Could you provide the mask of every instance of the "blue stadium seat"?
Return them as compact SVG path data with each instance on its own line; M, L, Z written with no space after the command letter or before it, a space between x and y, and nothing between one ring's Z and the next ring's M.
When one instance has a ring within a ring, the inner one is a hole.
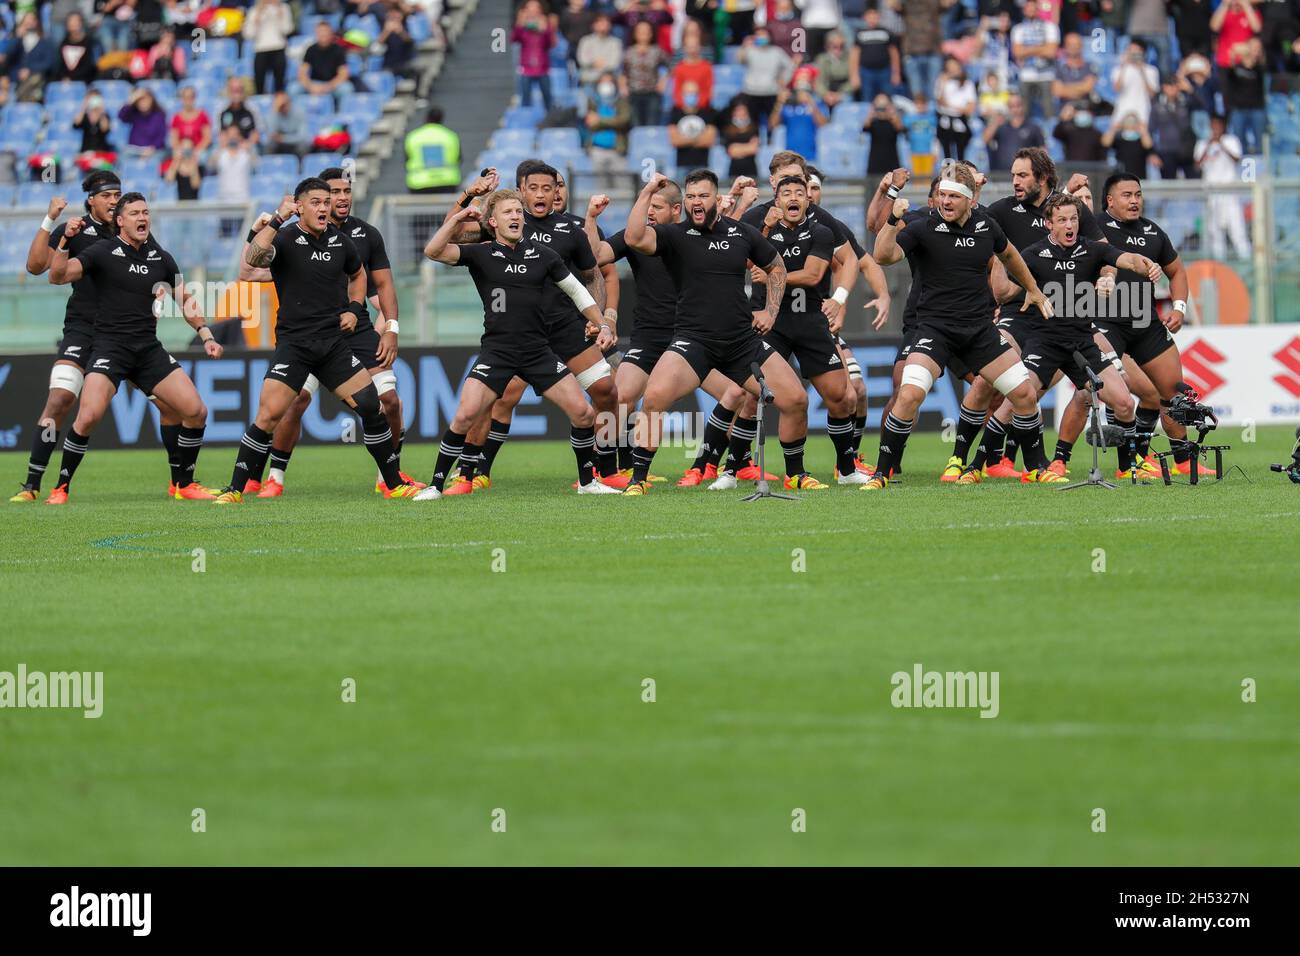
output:
M571 84L570 76L567 67L554 67L549 70L549 77L553 94L570 88Z
M1290 154L1283 154L1274 157L1275 174L1280 178L1293 179L1300 178L1300 155Z
M14 205L21 208L47 207L51 198L68 188L57 184L29 181L21 183L17 186Z
M861 130L866 117L870 111L871 104L852 101L842 101L832 109L831 119L832 125L851 127L857 130Z
M86 84L79 81L64 81L48 84L45 89L45 103L47 107L57 103L68 101L79 104L84 99Z
M157 158L128 156L119 160L118 167L118 174L128 189L135 189L140 188L136 184L158 177L161 160Z
M158 179L153 185L152 192L150 193L152 201L159 203L173 203L178 201L177 188L176 183L162 179Z
M822 156L830 149L838 149L844 151L855 149L862 152L865 158L867 150L867 138L857 129L845 126L828 125L816 130L818 157Z
M38 127L43 123L44 109L42 105L37 103L16 102L9 105L4 111L3 120L6 125L14 124L29 125L33 124Z
M406 18L406 28L412 39L418 44L432 37L432 28L428 16L423 13L414 13Z
M31 117L26 117L20 122L10 121L6 119L0 122L0 149L12 150L21 156L25 156L34 151L36 143L40 135L41 123L32 121Z
M779 126L774 130L769 131L768 145L777 150L782 150L786 148L786 128L783 126Z
M168 79L147 79L139 82L139 87L150 90L157 100L174 98L177 94L177 86L174 80Z
M202 58L214 62L232 64L238 63L240 59L238 40L230 38L212 38L207 41L207 45Z
M745 68L742 64L725 62L720 64L716 64L713 69L715 85L721 83L725 83L739 87L743 83Z
M256 177L260 180L273 181L277 183L286 183L300 175L300 163L298 157L294 155L278 155L273 154L262 156L258 162ZM283 185L279 187L282 193L287 187Z
M345 109L364 114L373 121L382 116L385 103L390 97L380 93L374 92L370 93L353 93L343 98L340 108L340 113Z
M215 176L207 176L201 180L198 196L199 201L215 201L217 198L217 180Z
M837 141L831 141L824 150L820 144L817 164L832 179L861 179L865 177L867 165L867 151L860 146L854 146Z
M570 152L582 150L582 141L578 129L559 127L541 130L537 135L536 146L537 151L543 155L549 155L553 152Z
M541 106L520 106L507 109L503 116L503 126L507 128L524 128L534 130L543 118L545 112Z
M563 67L567 62L569 50L569 45L566 38L561 34L557 34L555 41L555 45L551 47L548 58L551 67Z
M385 100L390 98L394 95L396 88L396 79L392 73L387 71L366 72L361 79L370 92L380 94Z
M302 169L317 173L322 169L333 166L339 166L343 160L343 155L338 153L318 152L306 154L302 161Z
M7 208L13 205L17 186L8 184L0 184L0 208Z
M489 147L498 150L517 150L530 152L534 150L537 137L535 132L530 128L518 128L502 127L493 132L489 140Z

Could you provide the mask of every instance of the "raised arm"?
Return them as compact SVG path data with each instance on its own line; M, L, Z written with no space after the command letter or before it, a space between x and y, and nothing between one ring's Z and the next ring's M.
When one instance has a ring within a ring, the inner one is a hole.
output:
M596 223L596 219L608 206L610 200L606 194L596 194L590 198L584 222L584 229L598 265L602 266L613 263L615 259L614 251L608 242L600 238Z
M288 218L298 213L298 205L292 196L285 195L274 216L270 218L256 234L246 250L245 261L248 265L256 269L269 267L275 256L275 249L273 244L279 229Z
M460 258L459 246L451 239L462 229L462 224L468 221L477 223L481 215L477 208L471 206L454 210L446 216L442 225L425 246L424 255L428 258L447 265L456 265Z
M272 280L269 268L263 267L256 268L249 264L248 259L249 254L254 245L250 242L245 244L244 255L240 258L238 277L239 281L258 282L267 282ZM252 227L253 239L263 229L272 218L272 214L263 212L259 214ZM171 168L175 169L175 163Z
M900 197L894 201L889 217L879 230L872 256L880 266L892 264L904 259L904 253L897 243L897 236L902 224L902 217L909 205L905 198Z
M51 259L49 267L49 280L51 284L58 285L75 282L82 278L84 271L79 259L69 257L68 240L80 232L84 225L84 218L79 217L69 221L64 234L60 239Z
M655 173L641 190L629 213L628 221L624 234L624 239L629 247L644 254L653 255L657 251L656 232L646 226L652 196L668 183L667 177L660 173Z
M874 234L879 232L889 215L898 191L906 186L910 178L910 171L900 168L883 177L869 204L866 219L868 230ZM891 187L894 191L894 195L890 195Z

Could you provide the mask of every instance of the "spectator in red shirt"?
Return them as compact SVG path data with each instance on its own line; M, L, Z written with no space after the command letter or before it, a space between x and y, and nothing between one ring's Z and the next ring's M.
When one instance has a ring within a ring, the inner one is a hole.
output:
M207 114L197 106L195 90L190 86L184 86L179 93L181 108L173 117L170 126L169 143L174 159L178 157L181 146L190 145L194 154L202 155L212 143L211 121Z
M552 95L549 78L549 52L556 42L555 33L539 0L528 0L519 9L510 41L520 46L518 92L520 105L525 106L531 105L533 87L538 89L545 110L549 112L552 106Z
M671 73L673 84L673 104L680 109L683 105L682 92L687 83L694 83L698 91L700 103L707 107L711 102L714 80L713 65L702 56L702 32L698 22L692 20L686 24L683 32L681 56L672 69Z
M1262 30L1262 19L1249 0L1223 0L1211 19L1210 30L1217 34L1215 61L1220 68L1225 69L1233 65L1232 53L1239 45L1244 51L1244 46Z

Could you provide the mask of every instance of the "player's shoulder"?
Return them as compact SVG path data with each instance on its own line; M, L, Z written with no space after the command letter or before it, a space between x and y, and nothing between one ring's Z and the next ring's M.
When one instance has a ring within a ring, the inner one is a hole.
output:
M928 219L932 217L932 209L926 205L921 207L907 210L903 215L902 220L905 226L911 225L913 223Z
M1053 247L1048 237L1043 237L1026 246L1024 249L1020 250L1022 257L1026 263L1030 263L1031 260L1039 258L1055 258Z
M742 216L740 221L751 226L760 226L764 221L767 210L771 208L773 204L773 200L768 200L761 203L751 206Z
M374 235L378 235L379 231L374 225L354 215L350 215L339 229L351 239L366 239Z

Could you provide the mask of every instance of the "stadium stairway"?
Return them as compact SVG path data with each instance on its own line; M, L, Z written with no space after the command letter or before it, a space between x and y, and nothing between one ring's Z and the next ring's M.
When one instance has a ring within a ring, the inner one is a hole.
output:
M456 38L425 103L412 103L405 130L397 137L370 190L374 194L405 194L405 158L402 146L405 133L422 124L428 104L441 106L445 114L445 124L460 135L462 163L468 163L483 150L515 91L513 59L509 47L503 52L493 52L493 29L509 30L512 20L512 0L479 0ZM462 165L463 175L470 172L467 165Z

